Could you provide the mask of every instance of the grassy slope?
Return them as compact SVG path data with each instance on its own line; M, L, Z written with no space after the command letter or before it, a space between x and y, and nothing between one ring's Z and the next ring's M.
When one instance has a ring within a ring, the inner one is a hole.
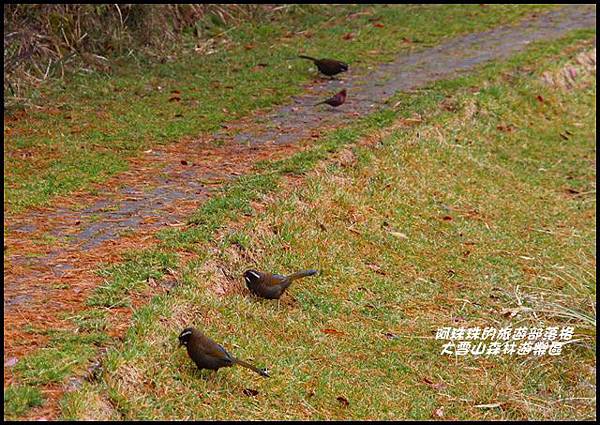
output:
M542 70L558 70L578 39L589 39L590 33L580 32L566 40L542 44L505 64L488 65L478 75L436 84L422 94L402 97L401 112L387 111L333 135L322 144L336 151L362 134L390 126L394 117L419 113L427 120L417 127L398 127L373 147L356 147L343 151L345 160L320 163L300 187L273 177L283 170L305 171L315 165L315 158L304 157L271 167L271 179L246 180L246 191L229 190L230 203L216 201L193 219L203 231L187 230L167 235L162 251L194 246L207 256L184 267L178 288L137 311L126 340L105 358L103 379L64 399L65 417L159 418L354 419L431 418L435 410L446 418L594 418L595 385L593 340L565 347L562 357L505 357L448 359L439 355L441 343L430 338L439 326L530 326L568 323L537 307L538 317L523 314L511 319L501 311L518 303L515 293L528 305L526 294L541 295L590 315L595 293L595 204L593 196L572 196L565 192L568 187L587 193L595 188L595 76L569 91L547 86L539 80ZM177 332L190 323L201 328L239 356L271 368L272 378L265 380L240 368L200 374L176 345ZM235 277L249 266L283 272L314 265L324 274L295 284L281 303L251 299ZM226 225L231 204L250 211L255 215ZM595 335L595 326L576 321L578 335ZM226 297L214 292L215 284L235 287ZM259 391L255 397L243 394L246 387ZM481 408L476 405L501 403L501 407ZM220 226L217 238L208 236Z
M309 82L314 74L307 72L309 65L305 60L287 60L302 51L316 55L337 56L360 68L385 60L396 52L430 45L444 38L513 21L532 11L544 9L549 6L441 6L379 5L370 7L365 6L307 7L295 8L284 20L234 28L217 40L216 53L198 55L190 48L175 62L157 65L127 62L116 69L112 76L78 76L66 82L40 88L40 98L44 103L44 109L31 111L22 119L5 121L4 168L5 212L18 212L33 206L50 204L55 196L83 189L127 168L127 158L153 145L173 142L184 137L218 129L222 123L248 114L257 109L285 103L289 96L301 92L303 83ZM181 92L181 102L168 102L173 89ZM355 35L350 41L341 39L347 32ZM257 63L267 63L268 67L255 71ZM365 12L351 19L346 17L353 12ZM384 27L376 26L369 20L374 18ZM413 40L412 44L404 43L403 36Z
M247 229L220 236L219 242L211 242L214 231L241 212L254 213L249 201L254 198L262 199L263 194L277 187L283 173L302 173L310 169L332 151L339 150L344 144L353 142L379 128L390 126L399 111L384 111L350 128L341 129L322 141L309 153L295 156L289 160L274 164L265 164L266 173L261 176L245 178L227 190L222 197L214 199L201 208L191 221L198 224L183 232L169 231L163 233L164 243L153 252L132 253L131 259L123 265L109 268L102 272L110 282L107 288L97 291L90 300L90 305L97 307L72 319L80 329L81 334L75 336L56 332L51 338L50 346L31 357L21 360L18 366L19 380L23 385L9 388L5 393L5 413L11 418L25 413L28 409L41 403L38 386L50 382L61 382L75 370L84 367L93 350L86 349L93 343L106 344L103 332L107 325L107 311L101 306L114 304L116 299L127 305L128 294L143 287L148 275L159 279L168 267L174 267L175 263L172 251L182 249L205 253L214 248L225 250L223 254L208 258L208 264L218 264L236 275L250 263L249 259L241 264L237 254L231 257L231 246L254 246L257 235ZM187 385L196 385L196 378L181 352L174 354L170 340L179 327L191 322L206 328L201 318L216 317L222 314L227 321L233 318L236 328L246 327L250 318L246 315L239 317L239 311L255 312L261 304L251 304L249 311L245 294L239 293L231 304L230 298L217 297L209 291L205 294L209 301L192 298L187 300L200 305L192 307L189 314L183 314L181 310L186 304L181 302L192 294L198 298L197 285L203 285L206 275L202 256L198 261L187 265L183 280L187 285L187 289L182 288L175 298L157 298L149 307L138 310L135 321L127 344L133 348L122 357L116 352L112 353L107 362L109 387L103 383L93 386L86 386L83 392L69 395L64 404L64 414L68 417L130 416L137 417L169 416L184 417L190 413L180 401L171 403L169 394L161 398L156 395L137 396L129 391L127 385L138 384L146 379L141 376L132 378L131 384L120 382L116 371L132 363L136 365L133 372L153 375L152 366L139 360L149 353L149 360L159 358L166 361L163 371L164 376L154 378L147 384L153 387L155 378L161 388L172 380L173 360L177 367L184 368L182 377ZM386 417L375 410L364 409L354 410L355 399L351 401L350 410L341 409L338 413L330 413L338 401L331 402L331 390L319 394L310 388L304 396L295 388L295 395L304 397L300 404L307 406L304 413L296 409L289 410L290 417L332 417L338 414L342 417ZM271 352L281 352L283 357L279 366L269 360L269 365L275 370L299 364L294 357L288 357L279 344L283 333L277 332L269 338L271 343L259 350L262 339L252 331L247 335L252 336L250 346L247 339L238 340L237 332L226 335L231 339L221 338L222 342L235 353L260 360L262 358L271 360ZM310 259L298 263L298 254L296 246L296 237L279 217L280 224L274 227L278 233L276 238L267 241L277 247L283 243L288 251L284 252L279 251L273 258L260 255L268 246L261 246L258 253L254 252L252 256L261 266L278 270L286 270L306 265ZM497 70L492 70L485 76L475 80L463 79L445 87L441 85L421 96L410 97L400 96L402 114L408 114L417 110L427 116L438 110L436 106L444 96L469 85L476 85L495 74ZM306 294L309 299L299 299L297 293L292 293L303 306L318 305L317 312L310 309L307 313L307 324L311 326L324 320L323 313L316 314L320 310L339 311L340 306L339 294L319 293L315 295ZM240 395L238 389L228 378L222 379L221 372L216 381L209 382L211 391L221 394L218 404L226 403L231 391L240 399L234 403L236 410L240 404L250 403L245 409L252 408L252 400ZM569 179L570 187L582 189L586 187L588 174L578 172L580 162L559 162L553 171L568 172L562 167L569 166L576 179ZM289 325L289 316L286 312L288 307L283 307L280 311L258 311L258 317L270 321L281 319ZM390 417L406 416L427 417L429 413L417 406L415 411L391 407ZM164 326L154 323L157 314L167 317L175 316L177 323L169 322ZM241 416L267 416L260 408L252 411L238 409ZM373 303L373 294L361 296L369 298L367 310L386 306L388 302ZM213 324L214 328L205 330L212 335L216 335L226 327L225 321ZM329 405L320 401L314 406L306 400L313 398L306 395L313 392L320 395L319 400L326 400ZM295 205L287 203L288 210L278 212L287 218L298 209ZM240 379L252 379L242 371L231 370L224 372L228 377L231 372ZM292 336L308 337L314 342L309 333L305 335L306 328L296 328ZM208 409L204 406L201 410L206 417L218 417L217 410ZM132 344L139 338L140 333L152 339L149 344ZM375 402L373 409L386 400L387 392L373 393L373 397L382 397L380 402ZM287 408L280 405L278 409L268 414L284 418L284 412ZM319 362L325 369L317 380L328 380L327 362ZM151 401L159 399L166 409L160 413ZM396 369L403 369L402 363L396 355L391 360ZM520 60L533 63L540 50ZM351 351L356 351L356 335L346 347ZM390 251L382 255L389 262L398 257ZM302 351L302 340L289 342L294 345L296 351ZM526 151L535 154L544 160L545 150ZM493 124L489 129L495 137L501 138L511 136L493 132ZM506 160L514 153L503 151L499 158ZM388 267L388 264L378 263L380 257L376 256L371 264ZM469 137L478 138L481 132L475 128ZM210 282L222 280L222 276L210 275ZM420 267L417 254L413 253L415 263L410 267ZM340 287L334 279L325 288ZM287 385L295 386L299 381L293 377ZM497 96L503 93L493 86L492 93ZM556 175L549 172L550 177L546 184L552 183ZM349 264L347 271L355 270L357 265ZM365 240L359 239L355 242L360 246L364 245ZM348 380L340 382L341 388L348 385ZM202 282L198 282L197 273L202 273ZM416 284L406 278L401 280L405 283ZM582 206L590 208L589 200L584 202ZM255 330L260 327L260 323L251 324ZM415 393L421 394L424 387L419 387ZM557 110L553 110L549 118L554 118ZM412 293L402 299L414 299ZM480 267L484 267L488 264L482 260ZM503 106L501 102L495 105L497 109ZM489 152L483 151L479 154L486 156ZM333 217L346 212L340 210ZM203 315L193 313L197 311L204 311ZM418 280L417 285L428 285ZM401 302L402 298L396 297L394 301ZM245 351L232 344L238 343ZM266 402L274 402L273 398L269 397ZM494 263L499 260L494 257L490 260ZM569 43L556 43L558 47ZM314 230L302 229L310 234ZM326 268L327 264L321 263L320 267ZM461 411L464 417L471 416ZM231 412L223 409L222 414ZM156 350L159 345L165 348ZM593 108L591 102L587 109ZM272 392L274 398L278 392ZM328 274L335 269L328 269ZM406 265L402 263L396 268ZM588 289L584 287L584 295ZM571 145L568 151L571 155ZM326 345L327 350L332 345Z

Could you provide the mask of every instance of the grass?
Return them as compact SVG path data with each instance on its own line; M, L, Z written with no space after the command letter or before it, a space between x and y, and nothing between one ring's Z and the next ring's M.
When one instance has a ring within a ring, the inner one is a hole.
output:
M18 417L33 407L41 406L43 403L42 395L39 389L31 386L11 386L4 390L4 416L9 419Z
M23 358L15 367L21 381L29 385L38 385L50 383L61 383L66 377L71 376L85 365L92 354L97 351L97 347L107 342L107 337L104 333L86 332L78 333L74 335L65 331L53 331L48 346L38 351L34 354Z
M419 94L399 96L400 104L325 137L313 149L282 161L260 164L255 175L243 177L201 207L184 230L171 229L161 232L162 243L151 251L132 253L125 263L100 270L107 283L92 295L89 311L72 319L79 329L77 335L54 334L48 347L17 364L17 380L28 385L7 387L4 410L18 416L39 404L34 396L39 385L63 382L66 377L82 371L101 344L109 307L130 305L130 296L175 267L181 273L180 286L135 311L126 339L103 358L104 376L96 383L84 383L79 391L67 394L61 403L63 418L151 419L160 418L244 418L359 419L430 418L435 408L443 407L446 418L565 418L577 408L579 417L590 417L593 354L596 327L580 317L595 319L594 303L595 287L593 240L589 222L596 207L590 197L568 197L562 189L565 184L584 193L591 190L595 170L589 166L590 146L595 137L595 83L566 92L540 83L542 69L559 69L566 47L591 36L591 32L579 32L558 42L546 43L502 64L492 64L476 75L435 84ZM533 287L525 301L541 314L515 318L535 324L551 303L575 310L576 315L545 314L543 323L578 323L578 332L587 335L586 344L570 346L564 357L532 363L530 359L471 359L450 365L439 353L439 345L427 338L435 328L459 319L474 325L507 320L497 312L520 302L512 297L516 281ZM264 382L240 368L199 374L174 342L179 331L190 323L198 326L238 356L271 368L273 378ZM311 266L324 270L321 276L296 284L280 304L250 299L237 278L249 266L281 272ZM362 138L378 137L378 130L396 127L397 119L417 113L428 119L416 129L399 127L368 149L352 145ZM183 249L199 254L196 260L182 265L175 254ZM287 175L307 175L302 187L286 186ZM351 165L341 161L322 161L337 152L349 153ZM564 270L576 279L542 279ZM501 407L484 410L473 406L499 400ZM455 111L440 110L439 104L449 100ZM214 292L214 285L227 287L226 296ZM244 394L246 387L259 391L255 398ZM503 289L501 299L495 296L495 287ZM445 389L435 391L429 380ZM571 141L564 143L565 128Z
M187 45L178 61L156 65L145 61L117 63L112 75L76 76L39 88L39 97L47 106L29 111L19 118L5 120L4 133L5 137L4 158L6 164L4 184L5 195L4 210L8 213L18 213L35 206L48 205L57 196L81 189L95 190L94 185L128 168L127 160L151 146L171 143L182 138L216 130L222 123L286 102L289 96L300 93L313 76L306 61L290 60L299 52L328 56L339 49L340 38L351 32L353 39L344 40L343 59L362 72L369 66L389 59L399 51L430 46L445 38L514 21L533 11L545 10L548 6L488 5L484 6L388 5L362 6L330 6L297 7L284 20L258 25L250 23L228 29L218 40L216 51L209 55L198 55ZM173 90L181 92L181 102L168 102ZM256 68L257 63L268 63L266 67ZM411 43L404 42L402 37L410 37Z
M133 252L125 256L125 262L104 268L100 271L100 275L107 278L106 285L96 288L93 294L88 300L87 304L90 306L117 307L130 305L129 299L127 295L141 286L147 285L150 279L159 279L171 268L176 266L177 263L175 254L158 251L146 251L139 253Z
M327 137L314 150L277 163L262 164L261 174L240 180L204 206L190 220L190 229L165 231L160 249L169 252L184 248L201 253L198 260L180 266L181 285L136 310L125 341L103 357L103 379L66 396L62 403L64 418L153 419L399 419L554 419L595 418L595 228L590 225L596 211L593 197L570 195L565 187L589 193L595 186L595 76L589 76L570 89L543 83L543 71L559 72L579 49L589 49L591 32L578 32L557 42L542 43L504 63L492 63L471 76L435 84L419 95L403 96L399 110L382 112ZM576 326L576 335L588 343L569 344L559 357L516 356L451 358L440 355L441 344L432 337L440 326L550 326L555 324ZM270 368L272 377L266 381L241 368L199 373L175 342L180 329L194 324L238 356ZM237 277L248 267L281 272L310 267L320 268L323 274L295 283L279 303L251 298ZM426 119L417 127L402 125L402 118L417 113ZM532 310L510 317L501 312L522 305ZM304 174L303 185L294 185L285 175ZM353 143L369 136L376 142L368 147ZM227 287L225 296L214 290L215 283ZM324 160L337 151L337 159ZM253 397L245 389L258 391Z

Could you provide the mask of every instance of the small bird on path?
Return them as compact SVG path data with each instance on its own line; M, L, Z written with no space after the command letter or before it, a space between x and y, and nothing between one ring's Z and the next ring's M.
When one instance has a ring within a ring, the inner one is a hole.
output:
M345 102L346 98L346 93L347 95L346 89L344 89L335 95L325 100L314 105L315 106L322 104L327 104L333 107L337 107L341 105Z
M299 55L300 58L311 60L315 65L321 73L331 77L342 72L346 72L348 70L348 66L346 63L333 59L317 59L309 56L303 55Z

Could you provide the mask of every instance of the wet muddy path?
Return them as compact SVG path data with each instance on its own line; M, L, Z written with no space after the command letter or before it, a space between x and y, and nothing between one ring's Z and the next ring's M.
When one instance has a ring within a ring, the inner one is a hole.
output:
M130 170L104 182L97 194L79 193L57 199L53 207L33 209L17 216L5 218L4 307L4 359L19 356L44 343L43 338L30 341L32 335L23 332L25 324L41 329L66 327L62 314L81 310L91 289L103 282L95 273L101 263L119 262L125 250L145 248L156 242L154 233L167 226L179 226L221 184L249 172L256 161L284 157L310 146L311 140L330 129L342 126L383 106L386 100L397 92L417 89L434 81L454 77L488 61L507 58L533 42L561 37L573 29L594 27L596 23L595 6L571 5L543 14L533 15L514 25L466 35L445 42L435 47L400 55L392 62L381 65L367 74L344 73L341 80L323 80L287 105L227 125L219 132L148 151L130 162ZM348 102L336 109L323 105L314 108L314 103L342 89L348 89ZM9 372L5 377L5 386L10 377Z

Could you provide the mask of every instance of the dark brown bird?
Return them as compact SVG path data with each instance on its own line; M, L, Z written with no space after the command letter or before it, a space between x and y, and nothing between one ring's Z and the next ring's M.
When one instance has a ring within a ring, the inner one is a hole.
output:
M249 289L256 295L263 298L272 299L279 299L283 293L291 284L294 280L309 276L315 275L319 271L311 269L297 272L290 275L286 276L264 272L259 272L255 270L247 270L244 274L244 278Z
M346 89L344 89L335 95L325 100L314 105L315 106L322 104L327 104L334 107L337 107L341 105L345 102L346 98Z
M237 359L232 356L220 345L215 342L193 327L190 327L183 330L178 337L180 345L185 345L189 356L195 363L199 369L204 369L217 370L223 367L230 367L237 364L253 371L265 377L270 377L265 369L260 369L244 361Z
M340 73L348 70L348 66L346 63L333 59L316 59L312 57L304 55L299 55L300 58L311 60L316 66L320 72L328 76L333 76Z

